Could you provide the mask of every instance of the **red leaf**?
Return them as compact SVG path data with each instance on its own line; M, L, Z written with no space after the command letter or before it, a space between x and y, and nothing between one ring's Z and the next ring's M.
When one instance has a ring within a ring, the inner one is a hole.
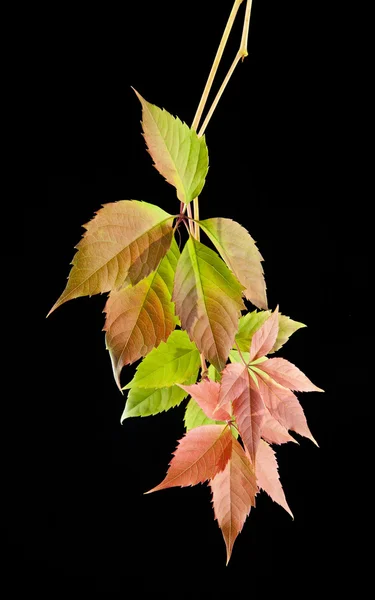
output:
M221 408L218 408L220 389L220 383L214 382L208 379L205 379L199 383L192 385L178 385L184 390L197 402L206 415L211 419L225 421L230 419L230 405L229 403Z
M216 475L210 483L213 495L213 502L215 517L222 531L226 546L227 552L227 565L229 561L234 543L238 535L241 531L252 506L255 506L255 497L257 490L256 481L254 471L249 460L240 444L233 437L232 442L232 455L224 470Z
M284 426L287 430L292 430L301 435L310 439L314 443L318 445L316 441L309 430L303 410L296 396L288 389L280 385L274 381L267 375L262 373L258 380L260 393L265 404L272 416Z
M259 369L265 372L275 381L281 385L292 390L303 391L316 391L321 392L325 391L316 386L294 365L288 361L282 358L272 358L258 366Z
M279 444L290 442L298 443L288 432L286 428L273 417L267 409L266 410L264 420L261 429L261 437L270 443Z
M274 312L265 322L259 330L255 332L252 338L250 348L250 362L255 360L268 354L275 344L277 337L279 326L279 319L278 306Z
M265 442L261 440L259 445L256 462L256 476L257 482L260 488L267 492L270 497L281 506L294 518L292 513L287 503L285 496L279 477L278 470L278 466L275 454L272 448Z
M189 430L179 442L179 444L170 463L170 467L164 480L157 486L145 493L149 493L175 486L179 486L183 487L196 484L213 478L216 474L224 469L231 455L231 445L233 437L229 425L206 425Z
M229 402L233 402L233 413L235 417L238 428L244 444L248 450L252 462L255 463L255 457L261 434L261 427L264 415L264 405L261 397L252 380L247 367L241 363L234 363L229 365L223 370L219 402L219 407L221 407Z

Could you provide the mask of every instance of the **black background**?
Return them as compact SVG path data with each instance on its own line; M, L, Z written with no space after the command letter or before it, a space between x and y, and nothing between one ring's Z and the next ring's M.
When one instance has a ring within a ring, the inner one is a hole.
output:
M25 209L25 237L26 281L32 299L28 304L27 332L33 342L27 349L26 378L29 394L16 434L17 472L14 476L14 497L7 521L9 572L14 587L21 585L40 591L73 590L140 597L149 591L167 598L221 596L238 591L250 593L319 588L337 585L333 558L340 564L343 510L337 499L339 485L334 447L338 427L335 412L348 387L339 383L345 370L338 358L345 351L353 318L352 307L339 301L336 245L341 224L338 198L328 177L334 162L332 112L328 89L332 76L321 48L326 33L323 9L313 12L309 3L254 0L249 41L249 56L237 69L206 133L211 166L200 202L202 217L226 216L241 222L257 241L263 255L270 306L309 326L291 338L281 355L295 363L326 393L299 395L319 450L306 440L277 449L281 478L295 521L262 493L235 545L230 565L225 568L225 545L213 515L208 487L174 489L145 497L142 493L162 480L173 449L183 433L183 406L157 416L119 422L125 400L116 389L102 331L104 296L67 302L46 321L44 317L63 289L74 247L82 232L81 227L103 203L132 198L157 203L172 214L178 207L173 188L155 171L140 134L140 104L130 88L131 84L148 100L191 122L232 3L192 0L185 3L168 2L90 5L85 10L63 3L49 12L45 56L41 67L45 88L42 104L47 140L43 174L48 194ZM239 47L242 7L219 73L222 77ZM123 382L131 379L132 366L123 372ZM350 256L346 256L347 271L351 274ZM343 333L342 319L348 326Z

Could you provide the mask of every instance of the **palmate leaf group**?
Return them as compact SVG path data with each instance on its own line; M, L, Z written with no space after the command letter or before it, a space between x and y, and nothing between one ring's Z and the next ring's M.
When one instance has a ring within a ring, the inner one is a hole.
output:
M142 123L147 147L155 166L176 191L181 210L172 216L157 206L135 200L124 200L104 205L85 227L86 231L78 245L66 287L50 312L70 299L101 293L109 293L105 306L105 341L111 360L116 384L121 389L120 377L123 367L141 359L132 380L122 388L128 394L121 422L136 416L150 416L169 410L187 399L184 418L186 434L179 442L165 477L151 492L177 486L186 487L207 481L212 491L214 514L223 534L229 561L235 540L240 532L260 490L264 490L277 503L292 515L281 486L275 453L269 444L296 442L289 430L306 437L316 443L308 427L303 410L294 392L321 391L294 365L282 358L267 358L283 346L292 334L305 325L268 308L261 255L248 231L231 219L215 217L189 224L188 205L202 190L208 170L208 153L205 139L178 119L146 101L137 93L142 106ZM190 235L183 249L178 247L174 233L184 223ZM216 250L199 241L196 228L206 235ZM246 311L245 298L261 310Z

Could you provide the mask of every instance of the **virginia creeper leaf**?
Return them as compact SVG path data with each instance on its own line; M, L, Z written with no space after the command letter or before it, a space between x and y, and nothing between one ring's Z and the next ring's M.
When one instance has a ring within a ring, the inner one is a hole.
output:
M229 353L229 358L232 363L239 362L243 362L240 353L236 350L231 350L230 355ZM242 356L247 363L249 362L250 354L251 353L247 352L241 351Z
M217 370L221 372L225 365L230 351L233 345L240 312L244 307L241 297L243 289L236 279L216 253L190 236L178 261L172 298L175 303L177 314L180 318L183 329L185 329L200 351Z
M129 391L125 408L121 418L121 422L130 417L154 415L170 409L180 404L187 396L187 392L176 385L160 388L144 388L132 387ZM189 382L195 381L198 373L198 368L196 372L190 379Z
M187 431L191 429L199 427L203 425L216 424L225 424L225 422L214 419L210 419L204 412L196 401L192 397L187 405L184 417L184 421L185 427Z
M239 281L245 287L244 294L246 298L259 308L267 309L266 285L264 279L263 270L261 262L263 259L254 241L246 229L236 222L227 218L213 218L200 221L200 225L217 249L227 264Z
M258 485L260 488L267 492L270 497L281 506L294 518L293 514L288 506L282 486L279 477L278 470L278 466L275 453L271 447L265 442L261 440L259 445L256 462L256 477Z
M120 389L120 374L124 365L132 363L148 353L162 341L166 341L168 337L175 327L174 305L171 300L174 276L179 254L177 243L174 239L170 249L160 263L157 269L133 287L129 286L117 291L112 291L105 306L106 320L104 329L106 333L106 346L110 353L115 380Z
M250 361L253 361L268 354L274 345L277 337L278 329L278 306L274 312L254 334L251 341L250 352Z
M318 445L316 441L309 430L303 410L297 398L292 391L282 386L274 381L266 374L256 367L250 367L259 375L258 380L260 394L265 404L272 416L284 426L288 430L292 430L301 435L310 439L314 443Z
M259 369L266 373L275 381L281 385L292 390L303 391L307 392L310 391L314 391L323 392L324 390L316 386L293 364L282 358L272 358L258 366Z
M193 385L180 385L181 388L190 395L197 402L208 418L224 421L229 420L230 416L231 407L230 403L224 405L220 408L218 408L220 389L220 383L214 382L208 379L205 379L198 383Z
M151 351L143 360L137 368L136 374L130 383L126 385L123 389L128 389L134 386L142 388L169 387L175 384L186 382L192 375L196 374L200 363L200 358L199 353L194 343L190 341L188 336L185 331L176 330L171 333L166 343L162 342L159 346Z
M208 370L208 376L210 380L220 382L221 380L221 373L213 366L215 365L209 365Z
M244 315L240 317L238 331L235 338L236 342L238 346L241 351L248 352L250 347L252 337L254 334L264 323L271 315L271 311L259 311L255 310Z
M208 152L205 137L199 137L195 131L166 111L146 101L139 93L134 90L142 105L142 124L147 147L156 168L166 180L176 188L179 200L187 204L199 195L204 185L208 169Z
M233 406L233 414L236 419L237 426L243 442L249 453L252 463L255 464L255 458L261 434L261 428L265 411L263 402L258 390L257 390L246 366L240 363L235 363L227 365L222 374L222 378L219 401L219 407L224 406L231 402Z
M178 486L183 487L196 484L211 479L218 473L224 469L231 455L232 442L233 438L230 429L229 425L206 425L189 430L180 441L172 459L165 479L157 486L149 491L148 493L171 487Z
M231 457L223 471L219 473L211 480L210 484L213 496L213 504L215 517L222 531L227 551L227 565L230 558L235 540L242 529L245 521L250 512L251 506L255 506L255 497L257 489L255 474L251 464L242 447L236 440L232 440L232 452Z
M279 329L276 341L274 347L268 352L271 353L275 352L278 350L284 345L291 335L299 329L307 326L302 323L293 320L289 317L281 314L279 314Z
M156 269L160 261L169 249L172 239L172 225L173 217L157 206L143 202L132 200L124 200L117 202L105 204L91 221L84 226L86 231L76 247L77 251L72 262L73 266L70 272L66 288L51 310L49 314L66 301L82 296L106 292L121 287L126 280L133 285L139 282Z
M270 443L279 444L290 442L298 443L288 432L286 428L273 417L267 409L266 410L264 420L262 424L261 431L261 437Z

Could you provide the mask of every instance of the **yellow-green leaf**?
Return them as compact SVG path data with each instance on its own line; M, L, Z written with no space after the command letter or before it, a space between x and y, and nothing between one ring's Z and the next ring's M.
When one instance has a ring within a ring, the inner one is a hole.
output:
M157 170L164 176L168 183L172 184L176 189L179 200L187 204L199 195L204 185L208 169L208 151L204 136L198 137L196 131L190 128L179 119L174 117L166 111L146 101L139 93L134 90L142 105L142 123L144 134L148 149Z
M132 381L122 389L129 389L133 387L144 388L157 388L168 387L179 383L183 384L191 377L196 374L200 364L200 358L199 353L194 343L190 341L188 336L185 331L176 330L171 333L166 342L162 342L158 347L153 349L143 360L139 365Z
M292 334L301 328L305 328L306 326L305 324L293 320L289 317L281 314L279 316L279 329L276 341L273 347L269 353L273 353L280 349L286 342Z

